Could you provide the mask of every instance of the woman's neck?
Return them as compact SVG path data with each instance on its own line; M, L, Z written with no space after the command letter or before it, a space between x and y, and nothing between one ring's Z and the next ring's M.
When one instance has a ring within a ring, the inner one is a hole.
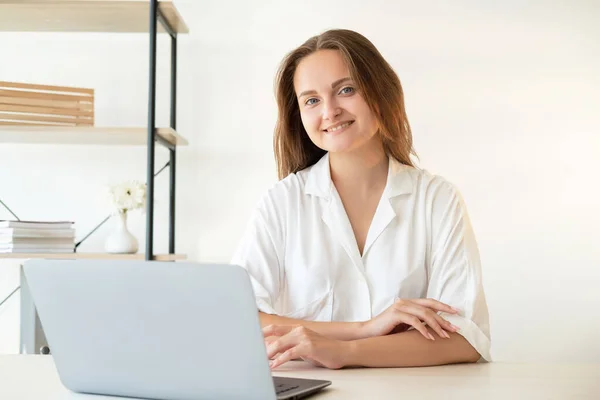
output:
M389 163L388 158L382 146L360 149L347 153L330 153L329 157L330 161L330 168L332 181L338 190L351 190L355 196L366 197L375 189L382 189L386 185Z

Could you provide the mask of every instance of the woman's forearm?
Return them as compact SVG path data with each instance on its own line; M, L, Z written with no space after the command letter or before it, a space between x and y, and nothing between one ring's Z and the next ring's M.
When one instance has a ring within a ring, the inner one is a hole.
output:
M301 325L320 334L329 338L346 341L359 339L363 337L361 333L364 324L360 322L326 322L310 321L288 318L270 314L259 312L260 323L263 328L269 325Z
M347 366L376 367L411 367L430 366L448 364L477 362L480 356L464 337L457 333L449 333L450 338L441 338L432 330L428 328L429 332L435 337L435 341L427 340L420 332L413 330L402 333L356 340L348 342L347 360L343 363Z

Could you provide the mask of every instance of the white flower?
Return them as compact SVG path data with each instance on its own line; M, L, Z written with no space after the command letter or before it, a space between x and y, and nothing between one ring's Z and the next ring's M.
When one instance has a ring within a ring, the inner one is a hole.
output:
M126 212L139 209L145 209L146 201L146 185L137 181L127 181L109 187L108 192L109 201L111 205L115 210L115 212Z

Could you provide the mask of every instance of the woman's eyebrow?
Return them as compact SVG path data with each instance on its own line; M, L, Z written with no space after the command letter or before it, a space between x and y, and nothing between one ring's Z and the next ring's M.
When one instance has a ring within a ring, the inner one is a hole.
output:
M334 88L347 81L351 80L351 78L350 77L346 77L341 79L340 79L332 83L331 87Z
M349 77L344 77L346 78L339 79L332 83L331 87L334 88L347 81L351 80L351 78ZM304 96L309 95L317 94L318 93L314 90L308 90L301 92L298 96L298 98L300 98Z
M314 90L307 90L309 91L305 91L299 94L298 97L299 98L303 97L303 96L316 94L318 93Z

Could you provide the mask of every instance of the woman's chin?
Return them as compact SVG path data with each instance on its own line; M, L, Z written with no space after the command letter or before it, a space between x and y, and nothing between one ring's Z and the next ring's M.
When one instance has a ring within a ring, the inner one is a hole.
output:
M353 140L349 140L349 138L344 138L340 136L336 137L327 138L322 144L323 144L322 148L331 153L340 153L352 151L356 147L357 143Z
M324 149L330 153L350 153L355 151L361 147L359 143L355 143L351 142L353 143L341 143L329 144Z

